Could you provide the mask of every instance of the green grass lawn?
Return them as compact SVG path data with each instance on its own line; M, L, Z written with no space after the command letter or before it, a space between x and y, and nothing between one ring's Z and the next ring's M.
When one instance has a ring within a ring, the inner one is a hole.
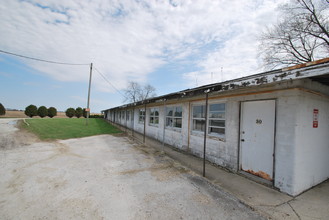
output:
M121 133L121 131L115 127L108 123L102 119L96 118L90 118L88 122L88 126L86 126L86 119L82 118L78 119L78 118L49 118L45 119L26 119L26 121L29 125L29 126L22 122L22 126L28 130L36 134L40 139L44 140L65 139L85 137L90 136L104 134L108 134Z

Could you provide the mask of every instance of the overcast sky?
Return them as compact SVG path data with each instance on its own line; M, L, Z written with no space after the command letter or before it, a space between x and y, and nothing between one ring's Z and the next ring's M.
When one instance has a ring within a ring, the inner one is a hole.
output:
M151 84L156 88L157 94L161 95L206 84L228 80L264 71L257 56L258 38L267 25L275 24L278 19L277 7L286 0L183 0L179 1L125 0L9 0L0 0L0 50L6 51L36 58L67 63L87 64L93 63L95 68L108 79L112 86L94 69L93 73L90 104L92 113L122 104L123 98L121 94L129 81L136 81L142 84ZM89 65L76 66L58 65L30 60L0 53L0 102L7 108L25 109L28 104L51 106L63 111L69 107L85 107L87 103Z

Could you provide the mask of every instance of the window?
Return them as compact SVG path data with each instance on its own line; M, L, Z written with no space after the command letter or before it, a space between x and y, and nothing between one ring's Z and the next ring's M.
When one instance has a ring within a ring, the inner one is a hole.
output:
M125 111L121 111L121 118L124 119L125 117Z
M128 111L130 110L126 111L126 120L129 121L130 115L130 111Z
M145 110L144 109L140 109L139 112L139 123L144 123L145 115Z
M182 128L182 107L180 106L176 106L174 107L167 107L166 110L166 127Z
M209 114L208 118L209 118L208 130L208 134L213 134L217 135L217 134L221 135L225 135L225 103L219 103L215 104L210 104L209 107Z
M193 125L192 129L196 131L204 131L205 129L205 105L197 105L193 106Z
M208 121L207 126L208 124L207 132L208 134L217 136L218 135L225 135L225 103L218 103L214 104L209 104L208 113ZM193 125L192 130L196 131L200 131L204 132L205 130L205 105L194 105L192 109L193 113L192 120Z
M155 125L159 124L159 109L157 108L150 108L150 119L149 124L151 125Z

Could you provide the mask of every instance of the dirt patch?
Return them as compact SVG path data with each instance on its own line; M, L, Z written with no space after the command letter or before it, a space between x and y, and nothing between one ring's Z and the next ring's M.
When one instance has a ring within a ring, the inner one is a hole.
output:
M135 169L124 171L119 174L126 175L132 175L147 171L148 172L159 181L168 181L180 175L188 172L192 172L185 167L180 164L176 162L172 159L165 155L165 153L150 147L143 144L135 144L133 140L129 137L128 141L131 145L132 143L134 147L133 149L138 151L138 152L143 154L145 157L144 161L149 162L153 164L153 166L147 168L139 169Z
M11 124L13 130L4 130L3 126L2 128L0 136L0 149L4 150L7 149L12 149L32 144L40 141L40 139L35 135L27 131L21 127L21 126L23 122L22 120L17 120L16 122Z

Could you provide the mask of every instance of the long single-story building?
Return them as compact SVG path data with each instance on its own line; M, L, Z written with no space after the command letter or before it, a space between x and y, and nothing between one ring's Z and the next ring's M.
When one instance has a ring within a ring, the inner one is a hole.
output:
M185 90L105 110L105 118L114 123L119 124L141 134L195 155L203 157L204 151L207 160L232 171L255 177L290 195L295 196L329 178L329 58L313 62L236 79Z

